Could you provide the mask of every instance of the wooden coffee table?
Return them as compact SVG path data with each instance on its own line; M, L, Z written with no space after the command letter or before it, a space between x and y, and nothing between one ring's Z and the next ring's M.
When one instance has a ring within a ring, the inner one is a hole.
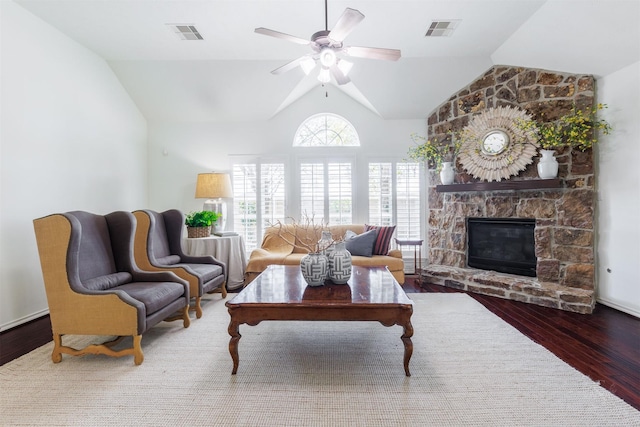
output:
M324 286L309 287L302 277L299 266L286 266L274 265L269 267L235 297L226 303L231 318L228 330L230 337L229 349L233 362L233 374L237 373L239 363L238 344L241 337L239 330L240 324L256 325L265 320L378 321L385 326L399 325L403 327L402 341L404 345L404 368L406 376L410 376L409 363L413 351L411 318L414 305L386 267L353 267L352 276L347 284L339 285L327 281Z

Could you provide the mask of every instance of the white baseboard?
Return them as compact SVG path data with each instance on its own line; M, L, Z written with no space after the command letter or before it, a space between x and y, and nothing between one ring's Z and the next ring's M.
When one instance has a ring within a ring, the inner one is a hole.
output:
M49 312L48 308L43 310L10 322L2 325L0 325L0 332L13 328L30 321L41 317L47 315Z
M640 311L636 310L636 309L624 306L616 302L608 300L605 298L596 298L597 302L604 305L626 313L636 317L640 318Z

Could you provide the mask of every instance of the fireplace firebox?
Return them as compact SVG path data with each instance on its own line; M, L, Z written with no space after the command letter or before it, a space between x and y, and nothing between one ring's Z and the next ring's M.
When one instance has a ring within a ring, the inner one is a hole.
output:
M470 218L467 221L468 250L467 255L467 263L469 267L532 277L536 277L537 259L535 253L535 239L534 235L535 219L521 218Z

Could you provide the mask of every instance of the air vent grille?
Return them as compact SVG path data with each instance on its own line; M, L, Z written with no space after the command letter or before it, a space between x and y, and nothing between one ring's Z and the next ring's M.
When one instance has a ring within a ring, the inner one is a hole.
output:
M182 40L203 40L203 38L194 25L190 24L165 24L170 27L175 34Z
M461 20L434 20L430 25L424 37L447 37L451 36L453 32L457 27L460 21Z

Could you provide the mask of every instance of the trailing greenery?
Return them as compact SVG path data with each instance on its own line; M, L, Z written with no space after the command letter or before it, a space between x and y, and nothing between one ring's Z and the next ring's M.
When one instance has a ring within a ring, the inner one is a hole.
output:
M464 136L463 132L449 132L448 137L443 140L433 139L428 139L414 133L410 136L417 146L409 148L408 155L411 160L430 163L439 171L442 167L442 163L450 161L454 162L462 147L464 140Z
M597 111L607 108L607 104L599 104L587 112L577 109L574 104L573 111L565 115L554 121L540 123L530 120L520 120L516 122L516 126L525 131L533 131L537 137L537 141L542 149L554 149L569 146L574 147L582 151L592 148L593 145L598 142L598 131L608 135L613 129L606 120L597 117Z
M185 224L189 227L206 227L210 226L216 222L221 216L221 215L216 212L208 211L200 211L198 212L192 212L187 215L185 219Z

